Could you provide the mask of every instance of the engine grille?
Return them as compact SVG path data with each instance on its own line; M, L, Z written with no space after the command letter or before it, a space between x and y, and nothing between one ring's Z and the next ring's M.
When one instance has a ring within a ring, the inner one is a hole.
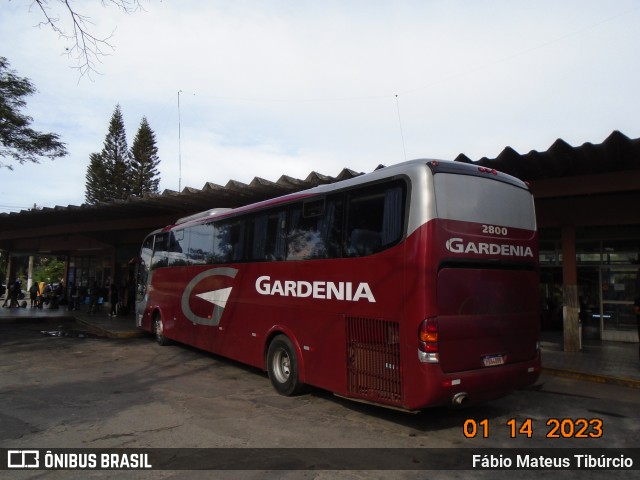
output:
M352 395L373 401L383 401L387 403L401 403L403 398L399 336L399 323L394 321L356 317L346 317L346 325L348 392Z

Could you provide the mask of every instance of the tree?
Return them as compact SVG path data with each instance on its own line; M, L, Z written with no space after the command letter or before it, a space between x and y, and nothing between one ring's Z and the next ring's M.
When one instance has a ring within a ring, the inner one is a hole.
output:
M114 200L125 200L131 195L142 196L146 193L157 193L160 179L157 167L160 161L158 157L155 135L144 116L142 120L130 152L127 148L126 134L120 106L117 105L112 116L102 151L90 155L90 162L85 176L86 180L85 201L90 204Z
M14 165L2 160L7 159L23 164L27 162L39 163L39 157L45 157L52 160L67 155L65 144L60 141L58 135L51 133L42 133L34 130L30 126L33 119L19 111L26 106L25 97L35 93L36 89L28 78L18 76L16 72L10 69L6 57L0 57L0 168L5 167L12 170Z
M33 280L36 282L56 283L64 279L65 267L65 262L52 257L39 257L37 260L37 264L34 269L33 274Z
M85 199L88 204L96 204L108 198L108 190L107 192L105 183L106 175L106 169L99 153L92 153L90 156L90 163L86 175L86 184Z
M85 198L89 204L118 199L127 199L131 193L130 178L130 154L127 146L125 129L120 106L117 105L110 121L108 132L105 138L103 149L100 154L92 154L86 176L86 187Z
M74 9L68 0L58 0L54 2L47 0L34 0L34 4L39 7L45 19L40 25L47 25L61 38L67 42L65 49L68 56L76 58L81 77L92 72L96 72L96 62L100 62L100 58L109 54L104 51L114 49L110 42L113 33L105 37L99 37L92 33L92 22L90 18ZM142 10L139 0L101 0L103 7L113 5L118 9L128 14ZM62 9L67 20L66 25L61 25L60 16L55 12L56 8L49 4L53 3Z
M157 155L158 150L156 144L155 134L148 124L146 117L143 117L138 131L132 145L131 152L131 194L141 197L146 193L157 193L160 179L157 168L160 162L160 160Z

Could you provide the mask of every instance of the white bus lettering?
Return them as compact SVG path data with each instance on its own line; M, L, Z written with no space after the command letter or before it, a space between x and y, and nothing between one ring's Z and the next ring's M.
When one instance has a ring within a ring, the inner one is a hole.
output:
M463 253L463 249L464 247L462 239L458 238L452 238L446 241L446 248L453 253Z
M296 291L295 293L296 286L296 282L288 280L286 281L285 282L284 295L287 296L296 296Z
M322 299L326 298L325 292L325 288L326 286L325 282L315 281L313 283L313 298L322 298Z
M268 282L270 281L270 277L268 276L262 276L257 278L255 286L257 291L261 294L264 295L269 295L270 293L270 286Z
M304 281L300 281L298 282L297 283L298 287L297 288L297 296L305 298L311 296L312 292L312 285L308 282Z
M366 299L370 302L375 303L375 298L374 298L369 286L367 283L360 283L357 288L356 292L353 298L353 301L358 301L362 298Z
M256 279L255 286L256 292L261 295L306 298L310 297L316 299L332 299L342 301L351 301L356 302L364 300L374 304L376 300L368 283L364 282L358 283L355 287L355 294L354 291L354 284L351 282L302 281L284 280L285 281L277 280L271 281L271 276L261 276Z
M332 282L328 282L327 287L327 299L335 298L337 300L345 300L344 293L344 283L340 282L336 284Z
M480 243L470 242L465 243L463 239L459 238L450 238L444 243L447 250L453 253L463 253L467 254L471 253L479 255L495 255L521 257L529 257L533 258L533 253L531 247L527 246L526 247L517 245L489 243L479 242Z

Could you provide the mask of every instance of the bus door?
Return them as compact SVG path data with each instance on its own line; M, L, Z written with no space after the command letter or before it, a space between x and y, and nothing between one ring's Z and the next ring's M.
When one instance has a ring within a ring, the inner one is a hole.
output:
M147 306L148 297L147 292L151 279L151 266L155 234L150 234L145 240L142 246L140 256L140 260L137 266L136 279L136 323L138 327L142 327L143 316Z

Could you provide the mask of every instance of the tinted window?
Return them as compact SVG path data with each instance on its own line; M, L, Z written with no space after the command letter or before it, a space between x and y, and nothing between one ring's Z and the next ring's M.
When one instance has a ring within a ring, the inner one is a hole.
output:
M167 233L161 233L156 235L155 239L153 255L151 268L153 269L168 266L168 239L169 237Z
M189 244L187 256L191 264L197 265L202 264L208 264L213 263L214 256L213 247L214 226L212 222L206 224L196 225L189 228Z
M348 195L348 220L345 239L345 256L363 256L373 254L391 246L400 240L403 232L405 191L404 184L396 182L391 185L379 186L356 192Z
M285 255L285 210L278 210L262 213L255 216L249 221L251 237L252 238L250 246L249 259L255 261L268 261L283 260Z
M341 195L326 200L315 200L292 206L291 209L287 239L288 246L287 253L287 260L300 260L326 258L335 258L340 256L340 244L342 217L342 204Z
M213 239L213 259L215 263L224 263L241 261L245 259L244 254L244 223L240 220L229 220L231 221L220 222L215 225Z
M153 252L154 236L150 235L145 240L142 246L140 258L140 262L137 268L137 282L136 301L142 301L146 292Z
M188 265L187 256L189 238L188 231L182 230L177 230L170 232L169 238L168 255L168 262L169 266L183 266Z

